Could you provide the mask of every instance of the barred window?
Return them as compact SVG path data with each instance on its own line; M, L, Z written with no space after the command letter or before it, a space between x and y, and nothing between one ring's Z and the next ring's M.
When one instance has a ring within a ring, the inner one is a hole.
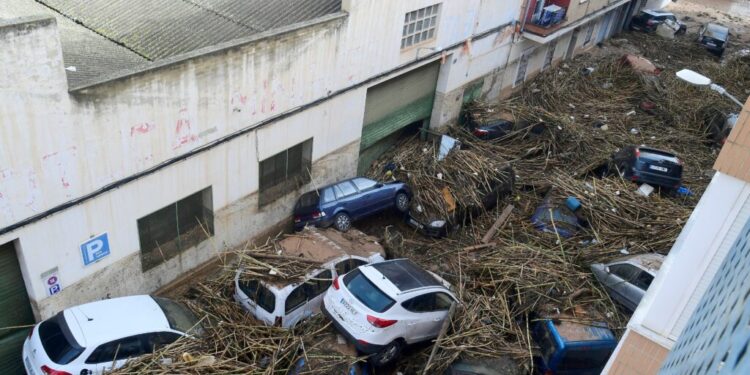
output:
M401 48L403 49L435 38L440 8L440 4L437 4L407 13L406 12L402 35Z
M214 235L212 195L212 187L205 189L167 206L142 218L137 221L141 252L142 270L146 271L153 268Z
M263 206L297 189L303 185L311 181L311 175L312 151L313 139L311 138L260 162L259 191L259 205Z
M545 58L544 64L542 70L546 70L547 69L551 66L554 59L554 57L557 45L557 40L553 40L555 41L550 42L548 46L547 52Z

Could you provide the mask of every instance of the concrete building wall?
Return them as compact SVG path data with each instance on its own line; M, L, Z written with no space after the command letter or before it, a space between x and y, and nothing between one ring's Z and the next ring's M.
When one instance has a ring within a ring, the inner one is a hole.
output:
M22 270L37 318L44 318L64 307L106 297L152 291L212 258L224 248L238 245L289 218L293 201L301 191L355 174L367 88L445 56L438 93L454 93L481 79L485 94L499 94L498 77L506 62L512 36L512 23L520 4L497 0L473 0L469 2L443 2L436 39L422 45L437 50L399 49L404 14L435 2L423 0L402 1L346 0L342 5L347 14L336 15L276 34L175 58L144 71L69 93L56 28L52 19L0 26L0 59L10 74L0 78L0 230L0 243L18 240ZM141 271L137 219L210 186L212 190L215 233L211 239L146 272ZM260 209L257 201L259 161L313 137L312 182ZM96 263L84 267L80 249L81 243L106 231L112 253ZM63 291L49 298L41 275L57 268ZM456 107L436 103L434 117L442 125L456 117ZM76 199L77 204L16 228L19 222Z

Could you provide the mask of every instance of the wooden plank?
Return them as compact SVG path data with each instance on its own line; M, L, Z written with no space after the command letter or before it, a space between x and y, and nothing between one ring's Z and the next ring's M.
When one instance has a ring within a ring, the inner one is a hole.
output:
M436 339L430 355L422 373L424 375L426 375L429 368L431 362L437 351L440 342L447 331L450 324L452 320L453 315L455 311L457 303L453 302L449 310L446 318L443 322L440 332Z
M489 241L502 226L506 222L514 207L513 205L507 205L499 217L490 229L483 237L481 241L482 243L487 244Z

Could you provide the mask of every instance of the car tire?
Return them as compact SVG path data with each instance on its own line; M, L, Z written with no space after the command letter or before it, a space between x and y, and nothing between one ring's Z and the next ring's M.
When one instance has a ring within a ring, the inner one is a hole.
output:
M399 340L395 340L387 345L382 349L378 352L370 356L369 361L374 367L383 367L393 363L400 357L403 349L403 343Z
M348 214L344 213L338 213L334 218L334 222L333 224L334 228L342 232L344 232L348 231L351 227L352 226L351 219Z
M398 211L404 213L408 211L409 207L410 200L407 194L403 192L400 192L396 194L395 199L395 206Z

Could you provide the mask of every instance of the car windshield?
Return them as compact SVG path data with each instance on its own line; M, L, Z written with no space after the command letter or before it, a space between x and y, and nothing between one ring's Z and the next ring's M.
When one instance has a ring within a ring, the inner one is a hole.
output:
M370 309L376 312L381 313L389 309L394 303L396 302L374 285L366 276L362 274L360 270L357 269L347 274L344 278L344 284L357 299Z
M157 297L152 297L163 311L171 328L177 331L198 335L202 334L203 330L194 314L185 307L171 300Z
M44 349L48 356L53 362L63 365L68 364L78 357L86 348L81 347L72 335L62 312L57 315L41 323L39 327L39 335Z

